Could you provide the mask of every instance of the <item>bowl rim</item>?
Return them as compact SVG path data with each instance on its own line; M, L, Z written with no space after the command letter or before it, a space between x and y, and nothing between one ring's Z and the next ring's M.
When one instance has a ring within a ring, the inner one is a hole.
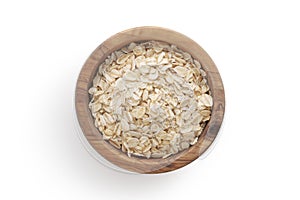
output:
M222 80L216 66L208 54L193 40L182 34L172 30L160 27L147 26L128 29L116 34L107 39L95 49L86 61L81 70L77 80L75 92L75 107L77 119L81 129L85 137L94 150L107 160L120 168L137 173L161 173L175 170L187 165L203 154L213 143L218 133L224 118L225 108L225 95ZM212 108L211 118L200 136L197 143L189 148L167 158L151 158L149 159L137 157L129 157L118 149L114 147L102 138L102 135L94 125L94 120L88 107L88 104L90 100L88 92L94 77L98 70L100 64L113 52L127 45L132 42L150 41L151 40L161 41L176 45L181 49L191 54L193 58L199 61L207 75L207 79L214 101Z

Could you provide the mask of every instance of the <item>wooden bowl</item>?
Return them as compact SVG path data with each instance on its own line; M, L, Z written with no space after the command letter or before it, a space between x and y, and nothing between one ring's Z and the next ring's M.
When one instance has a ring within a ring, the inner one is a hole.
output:
M132 172L141 173L162 173L178 169L192 162L205 152L215 139L222 123L225 109L225 103L224 90L221 78L216 66L207 53L195 42L189 38L177 32L163 28L155 27L138 27L121 32L111 37L102 43L90 56L85 63L79 75L77 82L75 96L75 104L78 121L84 135L92 147L103 157L110 162L121 168L125 169ZM94 126L94 120L88 107L90 100L88 90L92 85L92 81L97 71L99 66L105 59L109 55L113 52L127 45L132 42L146 41L153 40L166 42L170 44L174 44L183 50L191 54L194 58L200 62L207 74L207 78L212 94L214 102L212 109L211 119L206 126L197 143L189 148L183 151L164 159L160 158L150 158L150 159L135 157L129 157L124 153L114 147L102 138L102 136L98 129Z

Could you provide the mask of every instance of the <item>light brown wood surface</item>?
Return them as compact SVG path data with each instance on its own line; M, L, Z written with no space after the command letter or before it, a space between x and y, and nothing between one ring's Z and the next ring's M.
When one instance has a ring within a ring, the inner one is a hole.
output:
M216 66L207 53L195 42L182 34L167 29L156 27L138 27L121 32L111 37L102 43L88 58L81 71L77 81L75 96L75 103L77 118L84 135L93 148L102 156L110 162L122 168L133 172L142 173L162 173L178 169L188 164L196 159L205 152L215 139L222 123L225 109L225 101L224 90L221 78ZM104 141L101 134L94 125L94 120L88 107L89 99L88 89L91 87L93 78L99 66L105 59L109 55L113 52L132 42L146 41L151 40L163 41L168 43L177 45L181 49L188 52L197 60L201 63L203 68L207 73L207 77L214 101L211 118L200 137L197 143L188 149L170 157L165 159L150 158L150 159L135 157L130 158L124 153L114 147L106 141Z

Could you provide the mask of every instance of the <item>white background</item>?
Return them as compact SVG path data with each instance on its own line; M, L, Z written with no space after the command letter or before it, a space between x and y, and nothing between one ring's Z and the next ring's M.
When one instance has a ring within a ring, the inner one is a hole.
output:
M299 89L300 85L300 13L297 1L231 1L188 1L114 1L57 1L2 1L0 3L0 78L1 100L0 109L1 127L0 150L0 199L156 199L299 199L300 173ZM196 161L184 168L169 174L151 176L121 174L102 166L88 154L78 139L73 120L74 114L72 106L76 79L83 64L91 52L102 42L110 36L125 29L145 25L161 26L183 33L196 41L210 54L220 71L226 91L226 117L222 134L214 150L206 159Z

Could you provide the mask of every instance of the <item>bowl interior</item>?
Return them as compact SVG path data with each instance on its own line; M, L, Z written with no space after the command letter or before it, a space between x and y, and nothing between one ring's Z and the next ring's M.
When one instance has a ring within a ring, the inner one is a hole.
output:
M217 135L223 120L225 105L224 89L220 75L214 63L207 53L196 43L189 38L177 32L162 28L154 27L140 27L121 32L111 37L101 44L89 57L83 67L78 78L76 87L75 102L76 112L79 123L84 135L93 148L106 159L110 162L122 168L133 172L142 173L159 173L171 171L183 167L196 159L205 152L215 139ZM189 148L167 158L152 158L148 159L133 156L129 158L126 154L117 149L107 142L103 140L102 136L99 131L94 125L94 120L88 107L89 99L88 89L92 86L92 81L98 70L100 64L113 52L133 42L149 41L154 40L176 45L181 49L191 54L193 58L199 61L207 74L207 79L214 101L212 109L211 118L199 138L197 143Z

